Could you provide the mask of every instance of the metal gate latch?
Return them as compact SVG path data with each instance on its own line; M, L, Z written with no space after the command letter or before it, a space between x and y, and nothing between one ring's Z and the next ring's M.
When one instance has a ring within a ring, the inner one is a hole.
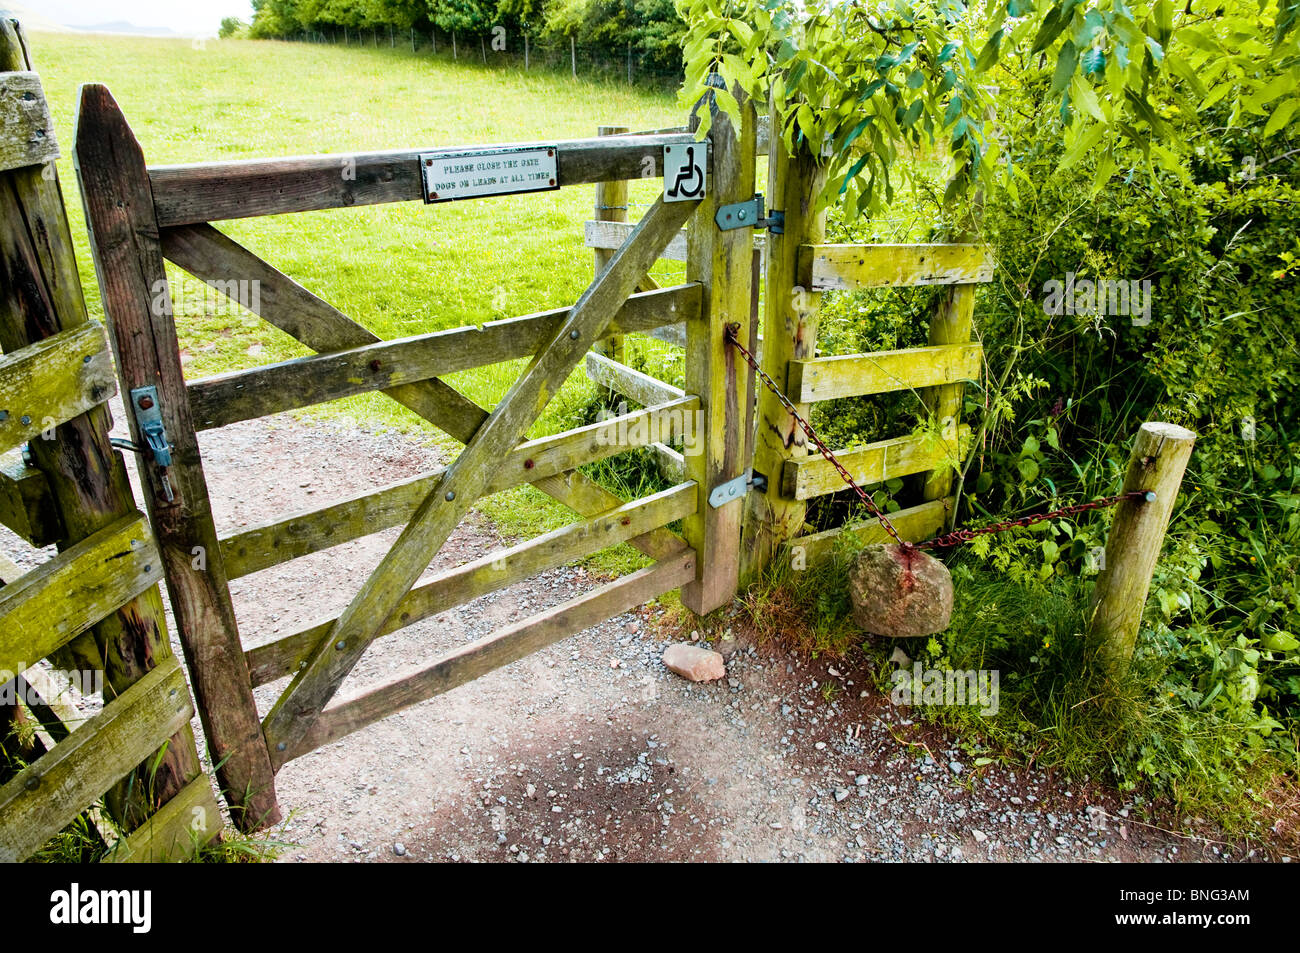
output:
M759 492L764 492L767 485L767 479L765 475L748 469L746 472L735 478L720 484L711 491L708 500L711 507L718 508L743 497L749 488Z
M770 216L764 218L764 196L758 192L751 199L741 202L724 205L719 208L715 216L715 222L720 230L731 230L748 227L765 228L776 234L784 234L784 211L772 211Z
M156 386L148 386L133 389L130 394L139 432L144 439L160 471L159 476L166 500L170 502L174 502L174 495L166 471L172 464L171 449L162 419L160 401Z

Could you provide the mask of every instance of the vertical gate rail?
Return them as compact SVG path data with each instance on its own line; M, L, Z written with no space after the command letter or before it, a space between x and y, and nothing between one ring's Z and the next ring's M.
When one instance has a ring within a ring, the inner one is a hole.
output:
M163 860L181 857L220 831L220 814L200 764L190 724L193 709L183 674L169 646L160 592L161 565L151 531L135 508L123 462L110 445L107 402L117 389L102 328L88 320L54 159L59 154L46 103L17 23L0 19L0 109L6 114L0 146L0 406L0 452L8 460L0 475L0 519L36 547L58 543L58 556L23 575L6 559L0 569L0 671L17 674L15 682L44 752L0 785L0 861L22 861L105 794L109 813L125 833L110 859ZM86 721L58 700L58 686L32 665L48 656L57 667L104 673L104 708ZM0 717L0 735L23 710L17 703ZM31 465L20 455L26 442Z

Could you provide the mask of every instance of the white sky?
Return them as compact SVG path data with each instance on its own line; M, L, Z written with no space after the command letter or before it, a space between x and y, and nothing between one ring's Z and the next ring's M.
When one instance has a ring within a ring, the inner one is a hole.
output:
M17 0L21 4L62 24L77 26L123 21L144 27L166 27L183 34L215 33L223 16L235 16L247 22L251 19L252 11L250 0Z

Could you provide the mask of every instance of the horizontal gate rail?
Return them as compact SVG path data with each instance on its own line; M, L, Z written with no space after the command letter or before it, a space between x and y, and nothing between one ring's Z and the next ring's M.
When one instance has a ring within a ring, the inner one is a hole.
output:
M207 775L199 775L131 834L117 842L104 859L105 863L156 863L192 854L196 846L207 842L220 830L222 822L220 810Z
M976 343L924 347L790 361L785 393L795 403L809 403L833 399L886 393L945 384L978 380L982 367L983 349Z
M611 617L624 612L694 580L696 553L689 550L602 586L590 592L550 608L452 652L429 667L353 697L343 699L317 716L307 733L288 750L285 758L299 757L404 708L443 693L526 656Z
M246 530L221 540L221 555L231 579L389 528L409 520L425 497L444 476L447 469L438 469L380 490L362 494L333 505ZM558 475L586 463L595 462L648 443L650 435L679 430L687 415L698 409L699 401L693 396L521 444L505 454L494 467L485 492L491 494Z
M799 251L798 283L813 291L866 289L888 287L985 283L992 280L993 260L987 248L974 244L880 244L864 245L842 244L812 244L802 246Z
M112 360L101 324L88 322L0 356L0 453L9 450L109 400L118 390Z
M596 518L566 526L509 548L490 553L454 569L447 570L413 589L399 604L378 634L385 635L504 587L642 535L694 513L697 501L697 485L685 482L662 492L621 505ZM294 673L337 620L329 619L245 652L254 686ZM679 551L687 546L678 538Z
M432 147L394 151L152 166L148 170L159 227L165 227L286 213L353 207L424 199L419 157L422 153L449 151L456 147ZM692 144L696 139L687 132L639 136L616 136L543 143L481 144L462 148L477 150L505 147L531 148L555 146L559 187L602 181L659 177L663 175L663 145ZM352 177L341 174L346 169Z
M791 540L786 547L792 558L796 554L802 557L796 564L813 565L831 557L835 553L836 542L842 533L849 533L861 544L891 543L892 539L877 520L869 519L856 526L841 526ZM942 530L953 501L949 498L928 501L890 513L888 519L902 538L913 541L931 538Z
M645 406L652 406L668 401L680 399L685 395L685 391L596 352L588 352L585 367L588 378L600 387L608 388Z
M0 455L0 522L25 541L38 549L61 541L64 537L60 517L46 477L42 471L26 464L22 450L15 448Z
M211 428L375 390L381 390L496 363L531 356L552 336L571 310L562 308L524 316L393 340L386 340L358 347L215 376L189 384L187 389L197 428ZM680 321L699 308L700 287L693 283L631 296L615 317L610 333L641 331Z
M955 458L970 434L969 425L960 425L957 443L933 441L934 445L922 438L911 436L878 441L854 450L835 451L836 457L860 485L880 483L892 478L906 476L932 470ZM784 461L781 491L795 500L801 500L845 490L846 484L833 465L822 456L810 456Z
M173 655L158 665L52 749L0 787L0 863L22 861L75 818L89 805L186 725L194 711L180 664Z

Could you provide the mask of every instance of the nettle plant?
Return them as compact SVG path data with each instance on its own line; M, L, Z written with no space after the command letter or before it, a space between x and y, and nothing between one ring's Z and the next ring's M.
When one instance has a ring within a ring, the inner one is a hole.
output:
M1097 150L1096 188L1118 171L1116 157L1125 141L1140 148L1153 179L1163 172L1186 176L1180 141L1167 122L1171 109L1199 111L1227 101L1232 107L1230 123L1246 116L1267 116L1266 137L1284 131L1300 111L1300 0L1188 0L1187 4L1090 0L898 0L876 3L859 0L678 0L678 10L688 27L684 103L712 91L721 110L739 123L739 106L732 89L775 108L787 149L822 156L829 170L822 205L842 197L848 213L875 213L889 204L898 185L916 173L915 163L897 160L945 147L953 162L944 198L951 203L970 195L976 186L1001 184L1015 194L1017 177L1028 181L998 135L996 94L1000 85L1050 76L1047 94L1059 100L1059 133L1065 144L1059 167L1067 168ZM703 131L711 118L702 110Z

